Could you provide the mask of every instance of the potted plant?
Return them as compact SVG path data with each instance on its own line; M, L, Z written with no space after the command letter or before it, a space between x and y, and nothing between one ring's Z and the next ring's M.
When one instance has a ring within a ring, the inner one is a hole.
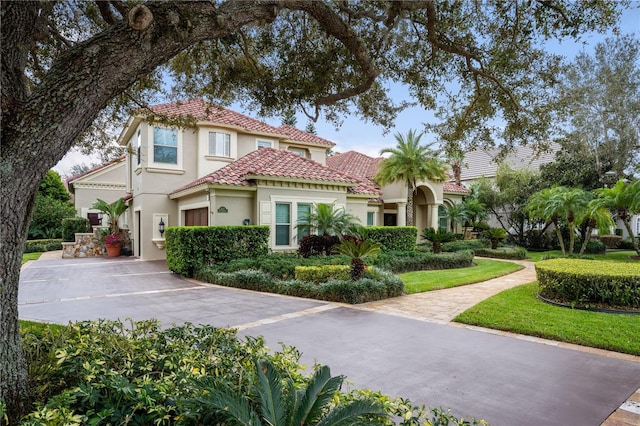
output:
M118 233L114 232L108 232L104 237L104 242L106 251L108 257L115 257L120 256L121 252L122 244L122 238Z
M122 245L124 239L120 232L120 229L118 225L118 218L125 212L128 207L122 198L108 204L105 200L98 199L91 208L99 210L108 215L110 224L108 229L102 229L100 240L104 243L108 256L111 257L120 256Z

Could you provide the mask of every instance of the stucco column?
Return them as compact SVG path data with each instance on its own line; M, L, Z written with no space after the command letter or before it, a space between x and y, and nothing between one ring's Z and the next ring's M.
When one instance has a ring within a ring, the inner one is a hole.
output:
M437 204L434 204L430 205L431 210L430 219L430 223L431 223L430 227L432 227L437 230L439 227L439 218L438 209L439 205Z
M406 226L406 209L407 203L405 202L398 202L397 205L397 226Z

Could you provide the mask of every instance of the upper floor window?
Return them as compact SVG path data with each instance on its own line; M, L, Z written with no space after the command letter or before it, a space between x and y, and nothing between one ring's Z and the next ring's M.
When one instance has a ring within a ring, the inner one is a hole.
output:
M273 146L272 142L268 141L266 141L258 140L257 145L257 149L267 148L271 148Z
M157 163L173 164L177 165L178 159L178 151L177 130L173 129L155 127L153 135L154 137L154 162Z
M137 131L136 142L136 151L137 163L135 164L140 165L141 163L141 131L139 130Z
M209 155L213 156L230 157L230 141L231 137L230 134L223 133L217 132L209 132Z
M290 152L301 157L306 157L306 155L305 150L301 149L289 148L289 152Z

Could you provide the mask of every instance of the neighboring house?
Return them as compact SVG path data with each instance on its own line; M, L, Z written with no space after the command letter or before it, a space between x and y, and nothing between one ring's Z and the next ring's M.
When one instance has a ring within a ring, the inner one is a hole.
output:
M420 230L430 227L448 229L448 220L443 206L461 202L463 197L470 191L451 182L438 183L427 181L419 181L416 186L413 203L414 211L414 224ZM407 186L406 182L398 182L381 188L382 192L381 200L382 206L382 221L379 222L380 212L375 212L371 206L367 220L367 225L406 226ZM337 154L327 158L327 166L342 171L350 175L358 177L369 185L377 186L373 180L379 165L383 157L373 158L354 151L350 151L342 154Z
M481 178L495 179L499 165L504 161L516 170L525 168L538 171L541 165L553 162L555 159L555 152L560 149L559 145L553 143L549 152L536 153L532 148L525 146L520 146L516 147L502 158L499 158L499 149L482 149L471 151L465 154L461 170L461 183L464 187L468 188Z
M67 185L70 192L73 196L73 201L79 216L88 218L92 226L102 225L102 212L90 208L98 199L102 199L110 204L118 199L127 196L126 185L126 157L124 156L105 164L97 167L96 167L80 175L74 176L66 180ZM126 228L128 224L125 217L120 223L122 227ZM105 221L104 225L108 225Z
M362 225L404 225L406 202L406 186L400 183L379 188L372 180L380 160L353 152L327 157L327 152L335 145L330 141L287 125L275 127L242 114L212 105L201 99L153 106L149 109L155 116L150 120L141 114L130 117L118 139L119 143L127 148L126 160L93 171L70 181L76 192L76 205L80 214L91 213L89 208L98 197L110 202L120 196L124 197L130 207L120 221L130 229L134 255L148 260L165 258L164 237L160 232L160 221L166 226L225 225L266 225L270 227L270 248L274 251L288 251L297 249L299 240L305 235L296 226L300 218L309 213L316 203L333 203L357 217ZM416 224L419 229L440 224L443 203L459 202L468 191L451 183L420 182L415 196ZM106 178L99 178L101 172L119 175L112 187L119 192L103 193ZM170 117L183 124L179 127L161 124L161 117Z

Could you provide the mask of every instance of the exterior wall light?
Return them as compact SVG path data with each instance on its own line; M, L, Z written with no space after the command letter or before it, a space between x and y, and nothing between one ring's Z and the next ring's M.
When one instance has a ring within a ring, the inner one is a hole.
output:
M160 234L161 238L163 238L163 235L165 231L165 224L162 218L161 218L158 226L158 230Z

